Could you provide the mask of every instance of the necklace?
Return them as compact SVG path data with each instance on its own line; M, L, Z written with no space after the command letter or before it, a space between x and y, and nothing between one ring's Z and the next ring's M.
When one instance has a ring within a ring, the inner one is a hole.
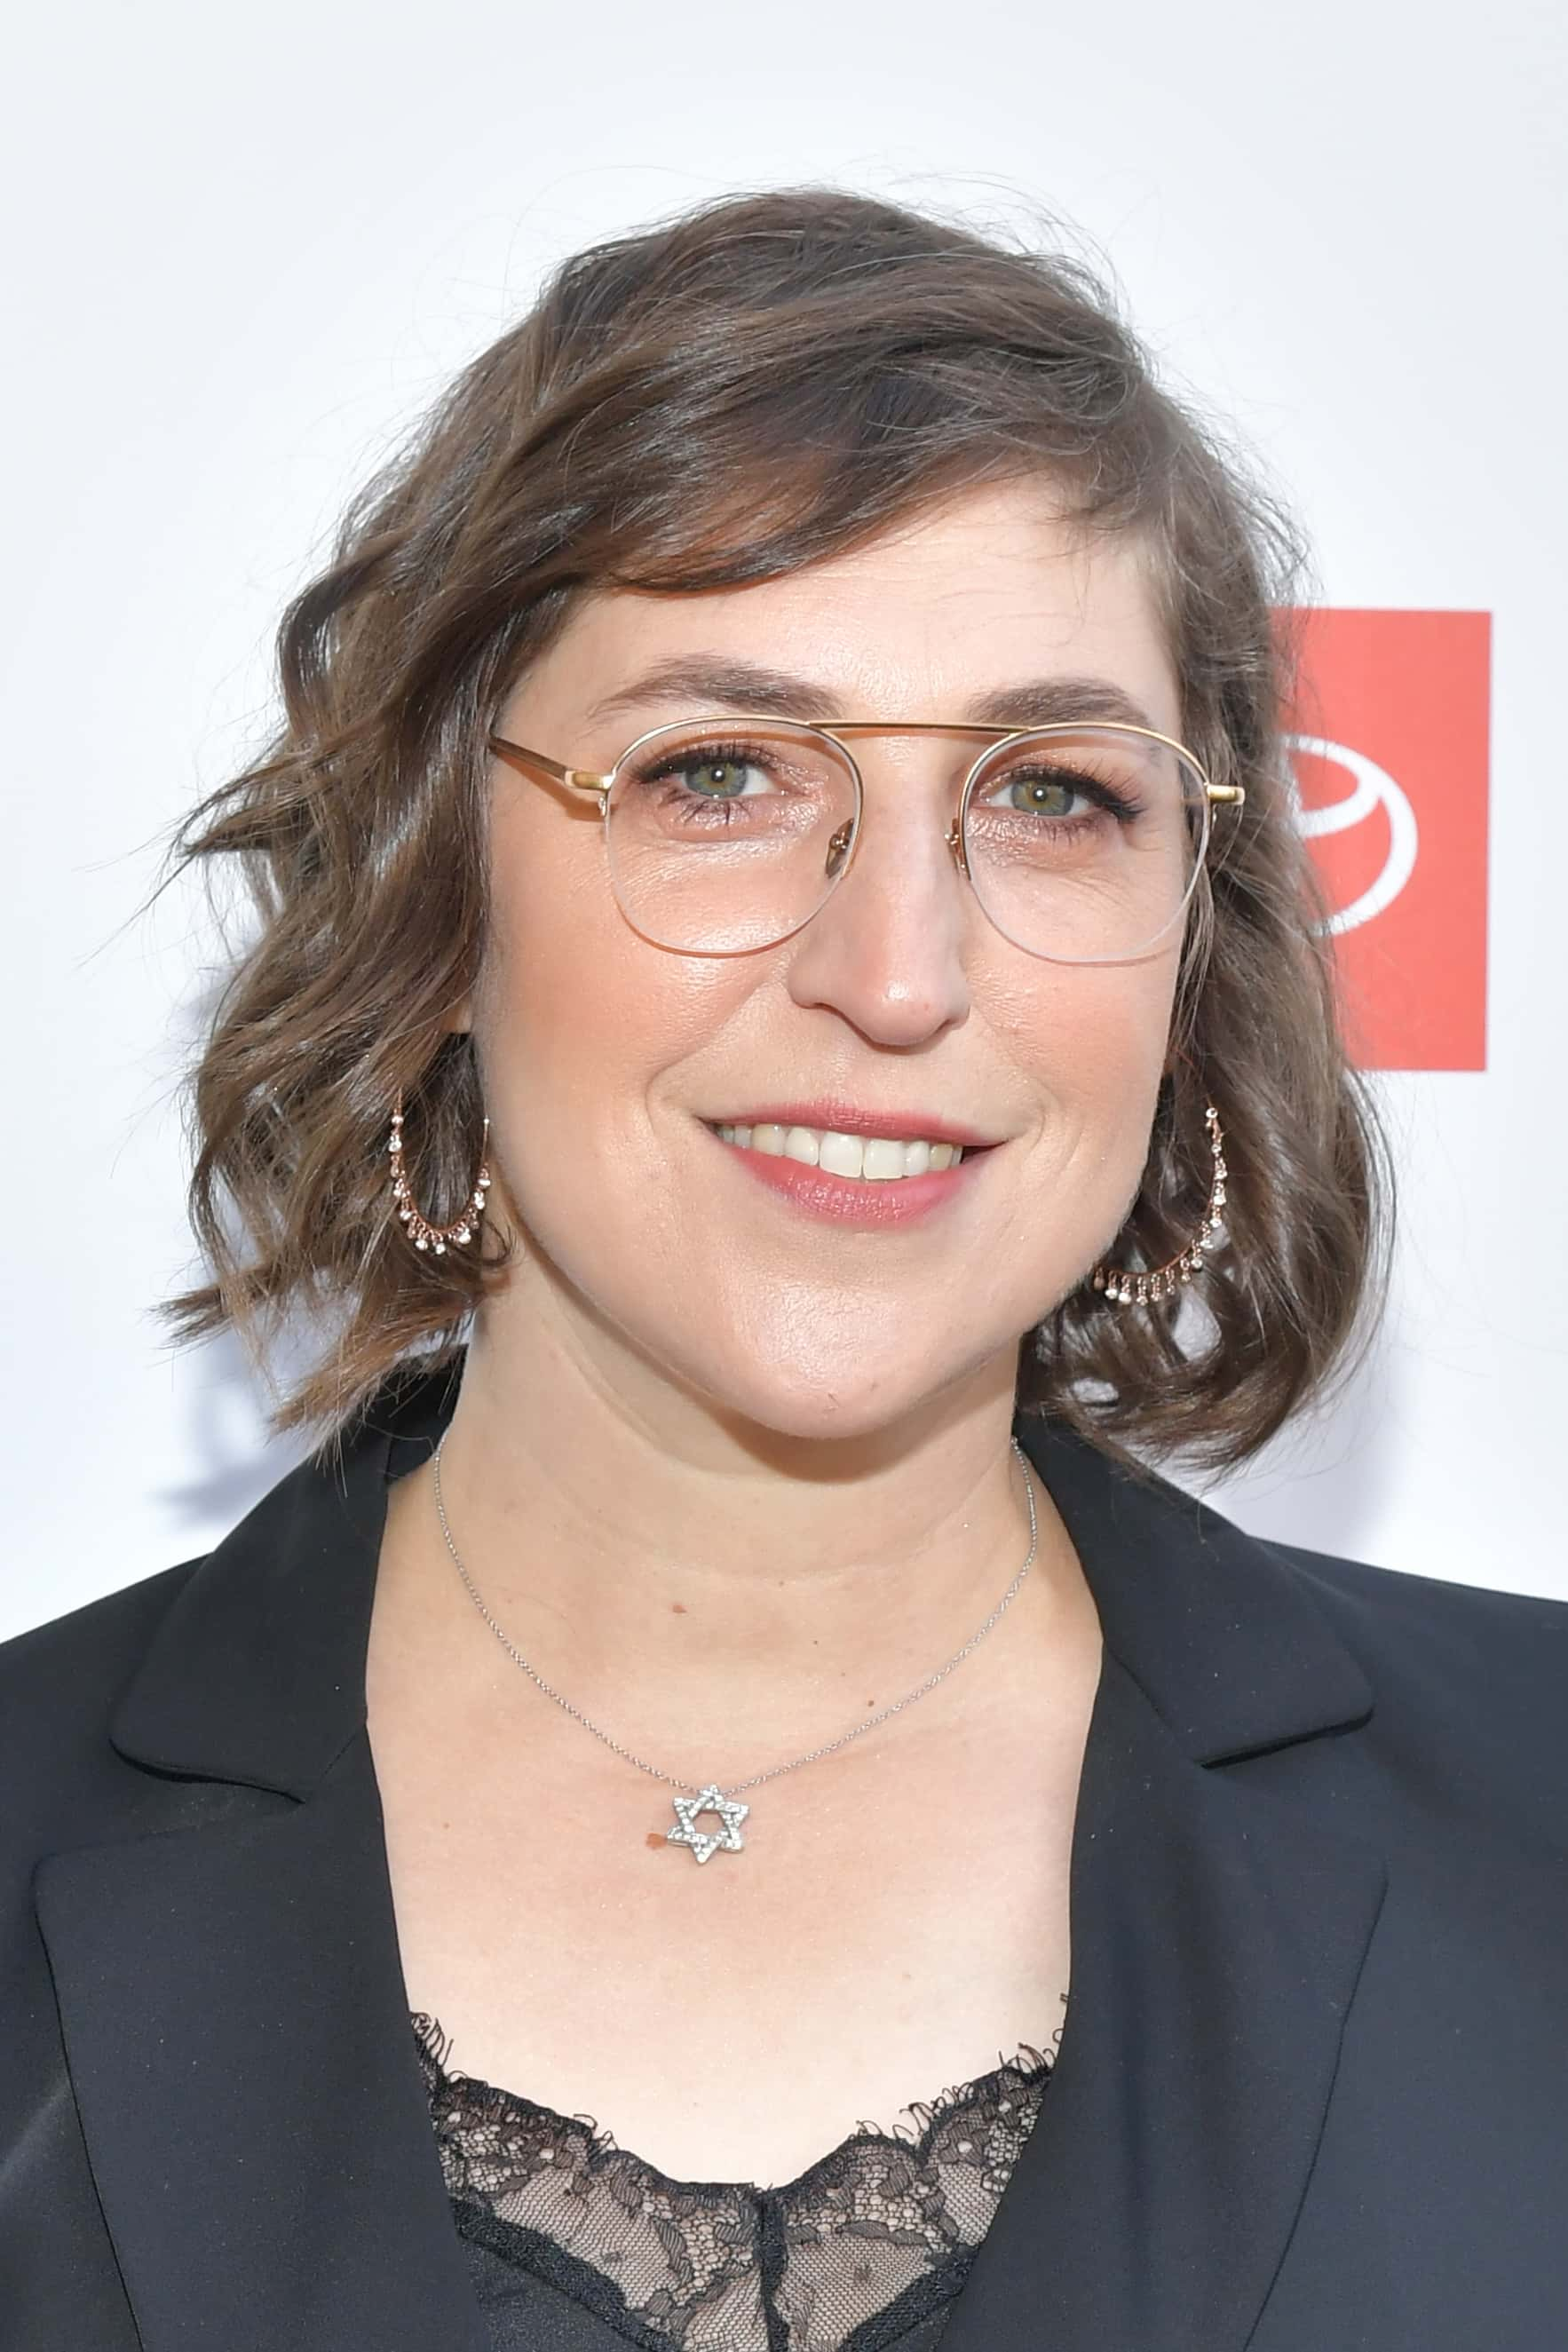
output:
M1037 1518L1026 1458L1015 1437L1009 1443L1023 1469L1032 1538L1026 1558L991 1614L959 1651L926 1680L839 1738L792 1759L756 1773L723 1790L711 1780L692 1793L688 1781L648 1762L614 1738L553 1687L518 1651L486 1607L456 1549L447 1519L441 1492L441 1454L447 1433L444 1433L434 1454L435 1500L446 1545L476 1606L512 1659L547 1696L617 1756L679 1791L672 1800L678 1821L666 1833L667 1843L689 1848L697 1863L705 1864L716 1852L742 1852L742 1826L752 1808L739 1801L740 1793L838 1751L929 1693L976 1647L1005 1613L1035 1561L1038 1542ZM719 1829L700 1829L697 1822L704 1813L719 1816Z

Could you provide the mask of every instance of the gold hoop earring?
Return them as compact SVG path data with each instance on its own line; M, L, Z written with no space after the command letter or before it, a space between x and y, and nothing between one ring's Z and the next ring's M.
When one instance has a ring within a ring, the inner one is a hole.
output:
M1121 1268L1103 1262L1093 1273L1093 1287L1114 1305L1142 1304L1167 1297L1192 1280L1218 1232L1226 1198L1226 1164L1223 1155L1224 1137L1216 1109L1210 1102L1205 1111L1213 1163L1211 1188L1204 1221L1185 1250L1162 1266L1145 1270Z
M480 1165L474 1190L460 1214L446 1225L435 1225L426 1219L416 1204L405 1176L403 1155L403 1092L399 1087L392 1115L388 1150L392 1171L391 1190L397 1207L397 1215L416 1250L443 1255L449 1244L466 1244L472 1238L486 1208L486 1196L493 1179L483 1154L490 1121L486 1114L480 1150Z

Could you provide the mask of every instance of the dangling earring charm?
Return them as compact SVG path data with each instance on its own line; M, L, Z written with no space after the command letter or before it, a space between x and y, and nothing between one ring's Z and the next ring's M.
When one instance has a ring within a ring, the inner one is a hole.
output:
M402 1092L399 1088L392 1115L389 1155L392 1171L392 1193L397 1204L397 1214L416 1249L444 1255L448 1244L467 1244L472 1237L486 1207L486 1195L493 1179L483 1154L490 1121L486 1114L480 1150L480 1165L474 1190L459 1216L444 1225L433 1225L417 1209L405 1174L402 1133L403 1117Z
M1212 1184L1203 1223L1185 1250L1162 1266L1146 1270L1125 1269L1102 1263L1093 1273L1093 1287L1115 1305L1142 1304L1167 1297L1190 1282L1199 1268L1223 1222L1220 1213L1226 1201L1226 1165L1223 1154L1224 1139L1217 1112L1212 1103L1205 1107L1205 1119L1213 1162Z

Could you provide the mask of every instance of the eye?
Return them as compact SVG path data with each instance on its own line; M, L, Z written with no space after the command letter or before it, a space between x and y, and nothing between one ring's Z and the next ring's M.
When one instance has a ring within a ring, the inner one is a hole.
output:
M1076 825L1087 824L1101 814L1127 823L1143 812L1142 801L1129 784L1054 761L1016 767L984 788L976 803L997 814L1018 814Z
M641 762L627 774L627 785L640 795L666 806L690 812L719 809L775 797L786 782L779 752L772 746L748 740L704 737L650 748Z
M1081 780L1039 771L1019 772L1007 780L1001 789L1005 792L1007 807L1052 817L1068 818L1071 813L1070 804L1081 796Z
M668 763L655 774L678 776L697 797L720 800L742 797L751 789L766 789L766 780L757 763L742 756L717 751L687 754Z

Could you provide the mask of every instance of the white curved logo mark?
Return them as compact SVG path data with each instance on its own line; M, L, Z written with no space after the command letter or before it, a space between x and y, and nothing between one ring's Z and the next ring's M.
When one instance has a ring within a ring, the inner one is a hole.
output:
M1401 893L1414 872L1420 844L1416 818L1408 796L1386 771L1362 752L1322 738L1294 734L1285 737L1288 751L1306 753L1349 772L1353 789L1342 798L1310 811L1303 806L1293 764L1289 773L1299 828L1308 839L1343 832L1373 814L1380 805L1386 811L1390 835L1388 854L1379 877L1364 893L1321 926L1328 933L1347 931L1362 926L1387 908Z

